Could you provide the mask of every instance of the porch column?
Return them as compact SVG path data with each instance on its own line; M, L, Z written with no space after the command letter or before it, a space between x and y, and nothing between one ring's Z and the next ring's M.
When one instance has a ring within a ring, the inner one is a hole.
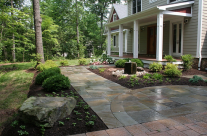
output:
M163 13L161 12L157 14L157 37L156 52L156 59L157 61L161 61L162 60L162 56L163 52L162 54L163 48Z
M108 27L108 42L107 51L107 55L111 55L111 28Z
M123 57L123 25L121 25L123 24L119 25L119 57Z
M133 53L133 58L138 58L138 39L139 25L138 20L137 20L135 21L134 22L134 40Z

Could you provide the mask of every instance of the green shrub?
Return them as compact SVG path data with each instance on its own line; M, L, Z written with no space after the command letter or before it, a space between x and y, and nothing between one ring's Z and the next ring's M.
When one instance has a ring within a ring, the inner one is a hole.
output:
M119 59L121 60L117 60L115 63L115 66L120 68L124 68L125 64L126 61L127 63L127 61L123 59Z
M42 86L45 90L46 91L50 92L54 92L61 91L62 89L66 89L70 88L70 82L67 76L66 78L64 75L58 74L56 75L55 75L46 79L46 81L45 79Z
M143 62L139 59L131 59L131 62L136 62L137 63L137 67L143 67L144 66Z
M124 75L121 75L118 79L118 80L123 79L124 79L128 76Z
M60 68L58 67L54 67L47 69L44 71L38 74L35 80L35 84L42 85L42 84L44 81L46 79L57 74L58 74L62 73L60 72Z
M103 67L102 65L97 66L95 65L91 65L90 68L91 69L93 70L96 69Z
M79 65L86 65L86 59L85 58L81 58L80 60L79 58Z
M152 76L153 79L157 80L161 80L163 77L163 75L158 73L154 73Z
M169 62L176 62L176 60L170 55L165 55L164 59L165 59Z
M99 73L101 73L105 71L107 69L105 68L99 68Z
M148 79L151 78L147 75L143 75L143 79Z
M150 70L155 71L157 72L162 70L163 67L162 64L154 62L150 64L149 67Z
M58 66L55 62L51 60L47 60L44 64L42 63L39 64L36 69L39 71L41 71L41 72L47 69L54 67L58 67Z
M126 60L126 62L130 62L128 61L132 59L128 58L125 58L122 60Z
M183 62L184 69L187 70L191 69L192 68L193 60L194 59L191 54L187 54L185 55L184 55L181 57Z
M197 82L202 81L204 80L200 77L196 75L194 75L192 79L191 77L189 80L190 83L199 83Z
M165 74L171 77L176 76L181 76L182 75L182 71L181 73L182 70L179 70L176 64L167 63L167 66L166 64L164 73Z
M60 63L61 66L68 66L69 64L68 60L61 60Z

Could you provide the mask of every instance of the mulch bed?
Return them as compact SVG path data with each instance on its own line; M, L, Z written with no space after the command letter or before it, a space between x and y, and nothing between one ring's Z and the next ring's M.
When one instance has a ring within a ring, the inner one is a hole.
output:
M143 79L143 76L139 76L138 83L139 84L134 83L134 85L130 83L133 83L131 82L130 82L130 78L129 76L124 79L119 79L119 77L113 76L111 71L109 71L110 68L114 68L118 70L123 70L124 68L109 67L105 67L106 70L105 71L100 73L98 69L95 69L93 70L89 68L87 69L94 73L103 77L107 79L117 83L127 88L133 89L137 89L145 87L156 86L176 85L181 85L198 86L207 86L207 83L203 81L199 81L198 83L193 83L193 84L189 82L189 78L181 77L169 77L165 76L163 77L163 81L148 79ZM182 71L182 75L184 76L189 75L198 75L207 74L207 72L205 71L201 71L194 69L193 69L186 71ZM156 73L154 72L150 71L149 69L145 68L144 70L149 73ZM159 72L156 72L163 75L163 71Z
M82 104L82 107L78 106L75 107L75 108L69 116L57 121L52 128L46 128L45 132L45 136L63 136L84 133L94 131L103 130L108 129L106 125L103 122L97 115L90 107L88 109L84 109L83 106L88 104L83 100L83 99L76 91L71 85L70 89L61 91L62 92L56 92L55 96L58 96L65 95L65 93L71 94L72 93L75 95L77 102L76 106L80 102L84 102L84 104ZM29 134L29 136L42 136L40 129L42 128L29 124L25 124L19 120L18 114L13 120L8 122L4 125L4 129L1 135L2 136L19 136L18 130L23 130L19 127L23 124L26 128L26 129L22 131L27 131ZM35 78L39 72L35 72L32 84L31 83L29 94L28 92L28 97L34 96L39 97L46 97L46 94L53 95L55 95L53 93L49 93L44 91L44 90L40 85L36 85L34 84ZM95 122L94 120L94 125L86 126L85 124L91 120L93 120L92 115L96 116ZM15 127L11 127L11 123L16 120L17 120L19 121L18 125ZM60 125L58 121L64 122L64 125ZM90 116L88 120L86 120L86 115ZM73 111L76 111L82 114L77 114ZM26 72L32 72L32 70L30 70ZM69 120L65 118L70 118Z

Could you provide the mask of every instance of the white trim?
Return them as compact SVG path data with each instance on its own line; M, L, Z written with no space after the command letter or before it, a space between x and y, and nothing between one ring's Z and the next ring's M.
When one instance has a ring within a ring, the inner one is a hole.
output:
M111 55L111 28L108 27L108 42L107 55Z
M192 17L192 14L186 13L177 12L169 11L163 11L163 14L170 15L182 16L187 17Z
M123 57L123 25L121 25L123 24L119 25L119 57Z
M202 17L203 11L202 13L203 9L203 0L199 0L198 16L198 25L197 29L198 27L197 34L197 48L196 57L200 58L201 56L202 58L201 49L201 43L202 29Z
M138 38L139 28L139 23L137 19L135 22L134 20L134 39L133 52L133 58L138 58L138 40L139 42Z
M128 43L127 45L128 41L128 30L126 30L125 37L125 52L127 52L127 47Z
M183 48L184 34L184 18L183 18L181 23L182 27L182 28L181 32L182 30L181 36L181 40L182 38L181 43L181 57L183 54Z
M190 5L194 3L194 1L190 1L186 2L178 3L167 5L161 6L157 6L158 9L162 10L166 10L168 8L176 7L186 5Z
M163 14L161 10L160 13L157 14L157 37L156 52L156 60L158 61L162 61L163 47Z

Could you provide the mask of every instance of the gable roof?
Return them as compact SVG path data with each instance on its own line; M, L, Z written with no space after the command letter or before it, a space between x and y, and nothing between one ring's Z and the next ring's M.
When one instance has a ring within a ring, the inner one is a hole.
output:
M119 4L113 4L113 6L120 19L123 19L121 18L127 17L127 5Z
M127 17L128 12L127 11L127 5L119 4L113 4L109 15L107 23L108 22L109 23L112 17L114 10L115 10L118 15L119 19L121 19L125 17Z

